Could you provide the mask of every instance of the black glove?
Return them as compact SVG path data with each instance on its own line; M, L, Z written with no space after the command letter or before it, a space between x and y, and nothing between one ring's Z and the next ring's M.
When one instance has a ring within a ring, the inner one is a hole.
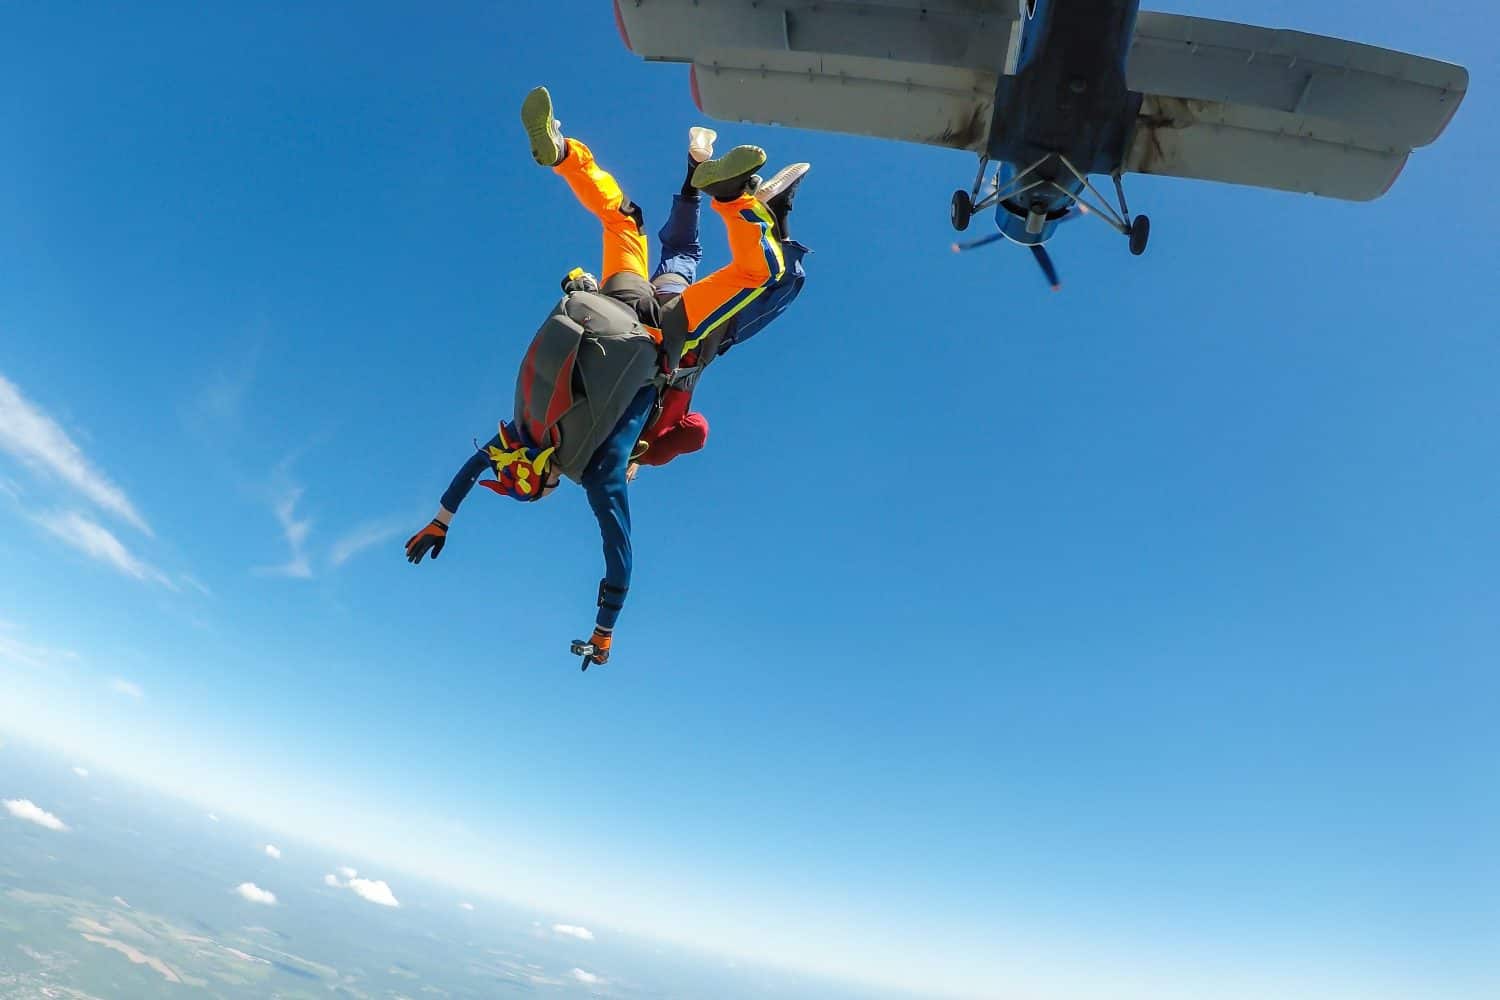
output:
M435 519L405 542L408 561L415 565L430 551L433 559L437 558L445 543L447 526Z

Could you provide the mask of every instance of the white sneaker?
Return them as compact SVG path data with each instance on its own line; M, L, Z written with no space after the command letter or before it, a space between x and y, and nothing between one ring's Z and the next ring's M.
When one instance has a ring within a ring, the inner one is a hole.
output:
M718 135L716 131L706 127L697 126L690 128L688 157L695 163L701 163L713 158L713 147Z
M760 185L755 191L756 198L764 204L794 187L810 169L810 163L798 162L786 166Z

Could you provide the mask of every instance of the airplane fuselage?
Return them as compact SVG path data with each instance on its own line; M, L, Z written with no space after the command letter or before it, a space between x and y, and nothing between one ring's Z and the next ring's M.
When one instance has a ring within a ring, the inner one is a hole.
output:
M1031 245L1044 243L1073 201L1052 183L1076 194L1084 185L1060 160L1064 158L1084 174L1113 173L1121 163L1142 99L1126 85L1126 65L1140 0L1036 0L1024 26L1015 75L1000 76L987 156L1002 163L1001 184L1040 160L1036 186L1001 200L995 218L1003 234L1016 242Z

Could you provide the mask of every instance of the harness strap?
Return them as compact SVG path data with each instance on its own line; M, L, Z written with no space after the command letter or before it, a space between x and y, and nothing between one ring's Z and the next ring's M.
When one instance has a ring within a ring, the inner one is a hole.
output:
M597 602L598 606L617 612L623 610L623 600L629 589L612 586L601 578ZM617 599L611 600L611 595L618 595Z

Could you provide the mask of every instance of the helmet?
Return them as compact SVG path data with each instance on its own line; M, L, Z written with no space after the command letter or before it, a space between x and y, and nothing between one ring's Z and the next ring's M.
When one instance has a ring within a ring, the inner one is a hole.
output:
M483 481L478 484L498 494L524 502L535 501L549 494L560 483L560 473L550 462L555 448L537 449L527 445L524 437L511 422L500 422L497 437L500 445L490 444L486 448L496 479Z

